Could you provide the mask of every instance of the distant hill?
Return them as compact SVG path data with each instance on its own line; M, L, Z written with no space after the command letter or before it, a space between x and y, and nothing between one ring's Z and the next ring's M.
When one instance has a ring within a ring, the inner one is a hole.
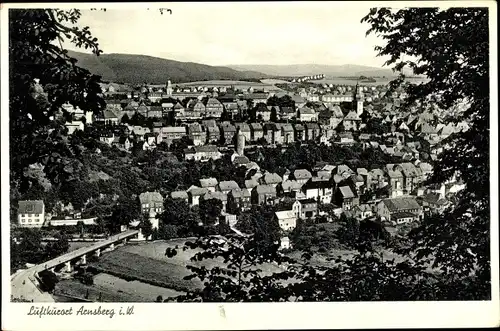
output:
M298 65L227 65L227 67L237 70L251 70L274 76L303 76L323 74L327 77L361 76L384 77L382 76L390 77L397 76L388 68L381 68L359 65L350 64L344 65L327 65L305 64L300 64Z
M181 83L193 81L218 80L256 80L270 77L262 73L244 69L242 71L220 66L211 66L202 64L187 62L182 62L160 58L142 55L114 54L102 54L98 56L91 54L69 51L69 55L77 59L77 64L95 74L102 76L102 80L107 81L136 84L145 82L153 84L164 84L169 79L174 83Z

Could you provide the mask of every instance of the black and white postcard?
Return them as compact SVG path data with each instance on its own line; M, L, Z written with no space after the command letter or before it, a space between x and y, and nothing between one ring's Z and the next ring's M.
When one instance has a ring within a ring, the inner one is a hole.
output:
M498 271L498 176L497 21L496 2L282 2L3 4L1 9L2 139L2 299L4 310L2 330L165 330L337 328L498 326L500 322Z

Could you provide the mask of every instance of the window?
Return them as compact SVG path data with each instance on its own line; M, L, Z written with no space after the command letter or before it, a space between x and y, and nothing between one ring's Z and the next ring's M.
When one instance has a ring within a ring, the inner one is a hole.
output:
M33 221L30 219L28 219L28 222L31 223Z

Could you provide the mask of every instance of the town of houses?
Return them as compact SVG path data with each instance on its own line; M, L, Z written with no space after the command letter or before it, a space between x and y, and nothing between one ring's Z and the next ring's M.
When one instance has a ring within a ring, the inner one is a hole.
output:
M201 83L197 86L175 86L169 81L164 85L143 85L134 87L111 83L102 86L107 106L100 116L69 105L63 105L64 110L72 114L72 121L65 122L69 136L91 124L100 129L100 142L128 152L135 148L142 150L153 150L163 143L169 146L177 140L188 138L192 144L183 150L183 159L198 162L219 159L229 151L233 163L256 173L241 186L235 181L224 181L217 178L199 178L199 184L184 190L170 192L168 198L185 200L190 206L199 205L202 200L216 199L222 202L222 217L233 227L238 219L226 210L228 198L233 199L241 210L249 209L253 205L267 204L277 206L274 219L282 229L284 238L295 228L298 219L312 219L325 213L320 210L319 205L331 204L336 216L346 215L360 220L377 217L392 227L421 221L428 213L441 212L450 205L450 197L464 187L454 180L435 186L424 185L425 180L432 172L432 165L443 146L439 143L455 132L467 129L467 123L443 124L446 113L438 109L433 102L421 106L426 110L414 108L402 110L398 107L406 97L403 92L388 93L387 86L339 86L331 84L312 84L286 89L265 88L258 84L246 87L214 85ZM360 146L364 149L380 150L384 154L400 158L402 162L373 168L351 168L345 164L317 164L311 169L288 169L282 176L261 169L258 162L252 162L246 154L248 150L265 146L285 146L298 143L306 145L313 142L326 145ZM68 225L75 220L53 222L46 218L43 201L19 201L18 218L19 226L38 227L46 225ZM164 196L158 192L144 192L139 198L143 212L148 214L154 227L158 227L157 214L163 211ZM381 132L372 130L367 118L376 120L388 130ZM129 124L131 118L143 118L144 125ZM269 100L286 100L286 105L269 105ZM422 152L421 140L430 145L428 152ZM290 241L286 239L281 242L285 249ZM371 191L369 198L360 198Z

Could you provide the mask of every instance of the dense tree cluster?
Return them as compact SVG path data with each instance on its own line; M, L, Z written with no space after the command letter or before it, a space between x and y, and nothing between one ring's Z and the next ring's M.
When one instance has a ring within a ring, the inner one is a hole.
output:
M56 241L45 244L42 243L42 239L41 232L36 229L31 229L17 229L11 232L10 254L11 268L12 272L20 268L24 268L27 263L36 264L42 261L46 261L58 256L68 251L69 247L68 239L65 235L60 233L56 234Z

